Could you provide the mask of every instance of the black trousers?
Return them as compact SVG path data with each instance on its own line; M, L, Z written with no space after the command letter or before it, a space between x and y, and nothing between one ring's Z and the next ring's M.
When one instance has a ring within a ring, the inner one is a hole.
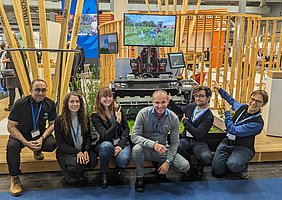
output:
M66 156L65 164L66 166L66 171L74 172L78 172L82 171L86 169L92 169L96 167L97 163L97 158L96 154L92 151L88 151L89 157L89 163L86 165L84 165L77 163L77 156L73 154L70 154Z
M21 174L21 170L19 169L20 165L20 154L23 147L24 149L24 145L18 140L10 136L7 144L6 153L6 158L10 175L12 176L16 176ZM56 141L53 135L49 135L44 141L41 149L42 151L51 152L55 150L57 146Z

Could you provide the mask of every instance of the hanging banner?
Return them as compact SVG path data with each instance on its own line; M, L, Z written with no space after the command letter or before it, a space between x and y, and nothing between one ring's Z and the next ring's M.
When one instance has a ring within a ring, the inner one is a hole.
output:
M84 48L85 57L88 58L98 58L98 17L97 13L98 9L97 4L97 0L84 0L82 15L80 23L80 28L79 30L77 43L78 45L79 46ZM70 14L68 24L68 40L70 40L70 38L72 31L73 22L77 0L72 0ZM64 4L65 0L62 0L62 8L64 8Z

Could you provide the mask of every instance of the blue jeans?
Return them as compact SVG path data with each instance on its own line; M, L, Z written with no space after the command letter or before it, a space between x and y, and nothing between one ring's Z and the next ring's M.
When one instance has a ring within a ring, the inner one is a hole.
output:
M214 156L212 164L212 173L217 176L225 174L228 168L231 172L235 172L239 173L244 172L248 170L248 164L250 160L254 157L254 152L248 148L244 146L241 145L237 146L229 146L225 143L224 139L219 145L216 150L215 156Z
M106 141L104 141L97 146L99 153L100 161L101 165L101 169L102 173L107 173L109 170L109 164L110 160L114 157L114 148L115 148L112 142ZM131 149L129 145L125 145L123 149L121 151L115 158L115 163L117 167L121 168L125 168L128 166L131 156Z
M180 140L180 144L178 149L178 153L184 157L185 159L190 160L190 155L192 155L194 154L199 162L198 164L202 166L202 165L207 166L207 165L211 165L212 161L212 154L207 144L202 142L198 142L193 139L189 139L183 138Z

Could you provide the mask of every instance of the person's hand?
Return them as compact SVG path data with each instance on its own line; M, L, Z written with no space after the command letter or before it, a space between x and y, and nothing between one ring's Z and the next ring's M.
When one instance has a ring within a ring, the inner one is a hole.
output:
M25 145L26 147L33 151L36 151L35 145L34 141L27 141L27 143Z
M219 90L221 88L220 84L213 80L212 82L212 86L215 87L213 88Z
M86 163L84 155L85 154L80 151L77 155L77 163L81 164L85 164Z
M183 115L183 116L181 120L183 122L184 119L188 119L187 118L185 114L184 112Z
M224 107L225 111L230 111L232 108L230 104L226 101L224 99Z
M84 158L86 166L88 164L90 160L89 155L87 151L86 151L82 154L84 154Z
M123 149L119 146L115 146L114 155L115 158L121 151Z
M34 149L37 151L41 149L43 144L43 139L41 136L40 138L34 141L31 142L34 144Z
M117 111L115 111L116 121L119 123L121 123L122 118L121 107L121 105Z
M170 166L168 162L165 161L159 168L159 170L158 168L159 174L167 174L169 170Z
M163 145L161 144L155 143L153 149L154 147L154 150L158 152L160 154L165 154L167 152L167 148Z

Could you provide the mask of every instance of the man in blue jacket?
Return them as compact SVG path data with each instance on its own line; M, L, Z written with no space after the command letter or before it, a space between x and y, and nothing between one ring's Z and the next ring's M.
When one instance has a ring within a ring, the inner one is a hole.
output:
M240 173L240 179L247 179L250 177L250 173L248 169L248 165L249 161L253 158L255 154L254 143L256 135L260 134L264 126L264 122L261 116L260 110L268 101L268 94L263 90L256 90L251 93L250 98L248 104L242 104L238 102L230 95L225 91L216 83L215 83L214 87L216 88L221 96L225 101L225 123L227 134L226 136L217 148L212 164L212 172L214 176L218 176L222 175L226 173L227 169L233 172ZM232 106L232 109L236 112L232 118L231 114L228 104Z

